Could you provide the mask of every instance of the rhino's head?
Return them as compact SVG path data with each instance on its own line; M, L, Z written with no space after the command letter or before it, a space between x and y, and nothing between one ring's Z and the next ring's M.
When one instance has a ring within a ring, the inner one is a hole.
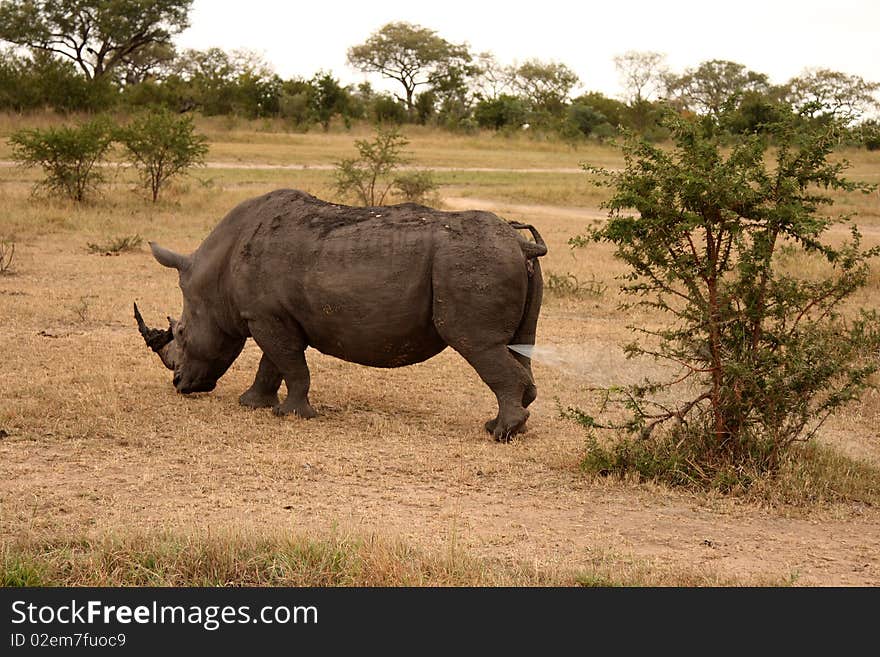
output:
M164 330L148 328L135 303L134 312L139 330L147 345L158 355L165 366L174 372L173 383L177 391L184 394L211 391L216 385L217 380L225 373L240 353L246 339L228 334L217 323L217 314L210 304L217 303L216 277L198 281L192 271L192 257L175 253L151 242L150 246L154 257L161 265L178 269L184 300L184 306L180 321L168 317L169 328Z

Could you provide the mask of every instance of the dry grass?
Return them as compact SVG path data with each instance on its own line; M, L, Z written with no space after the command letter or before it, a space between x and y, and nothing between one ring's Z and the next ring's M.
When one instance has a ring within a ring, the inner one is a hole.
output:
M341 132L277 135L248 125L226 134L222 125L205 125L243 164L236 168L199 170L154 206L132 191L128 172L120 172L102 198L85 206L30 197L34 172L0 168L0 238L16 242L15 275L0 278L0 540L7 577L38 577L54 582L273 582L275 560L291 562L283 582L313 583L726 585L731 584L880 584L880 511L874 506L835 496L738 499L706 497L645 485L585 478L578 467L585 440L580 428L559 416L559 407L594 403L586 388L640 377L650 365L626 361L617 346L630 338L627 323L656 324L656 316L618 311L615 276L622 270L604 244L573 252L566 241L602 213L584 174L517 172L441 172L441 195L447 208L476 207L535 224L551 246L543 270L608 287L597 296L547 294L538 337L556 356L534 366L539 389L528 432L508 446L492 443L480 426L494 411L494 397L458 355L448 351L421 365L395 370L368 369L309 352L317 419L306 422L242 408L235 403L256 369L260 351L250 344L213 393L186 398L173 393L169 375L141 342L130 313L135 299L153 325L180 311L180 297L175 274L156 265L145 248L109 259L90 255L86 245L134 234L183 251L195 248L221 217L240 200L277 187L298 187L329 199L332 171L257 169L245 165L278 161L313 165L335 159L356 135ZM463 162L468 166L527 161L568 168L587 156L564 145L488 136L454 137L419 130L411 136L422 163ZM820 444L857 462L880 466L880 395L874 394L830 422ZM795 486L815 492L818 472L849 473L850 482L869 476L849 461L819 455ZM880 240L878 198L870 195L853 201L864 215L867 240ZM858 174L868 177L880 169L878 154L858 157ZM862 300L875 306L880 283L876 278ZM593 155L613 163L614 152L602 148Z
M504 564L487 565L464 556L442 554L428 555L401 542L391 542L375 535L364 538L336 535L329 538L232 536L226 533L200 536L179 536L162 533L148 536L109 536L96 541L61 539L6 546L0 564L0 586L364 586L438 586L479 585L484 586L572 584L576 578L531 571L526 567L515 568Z
M132 535L106 536L100 539L52 539L10 544L0 548L0 586L433 586L774 586L792 584L795 577L746 579L722 575L707 569L680 571L658 563L640 562L624 555L602 552L594 553L586 566L575 572L492 559L477 559L465 554L429 553L402 542L371 535L365 538L335 534L326 538L277 536L257 538L252 535L233 535L226 533L193 536L160 533L147 536Z

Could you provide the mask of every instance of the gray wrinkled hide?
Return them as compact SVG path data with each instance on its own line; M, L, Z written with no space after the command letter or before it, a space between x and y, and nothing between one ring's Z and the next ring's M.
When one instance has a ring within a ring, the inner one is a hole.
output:
M173 340L167 347L177 389L183 393L210 390L242 350L246 337L252 337L264 353L253 386L240 397L241 403L253 407L273 407L278 414L315 415L308 401L309 375L303 351L309 347L350 362L377 367L398 367L424 361L450 345L472 365L498 398L499 412L485 427L502 441L522 430L536 394L528 357L509 352L507 344L533 344L542 295L541 270L536 256L547 252L536 230L530 228L538 243L528 241L509 224L488 212L444 212L412 204L370 208L358 208L329 204L297 190L279 190L240 204L225 217L191 256L179 255L151 243L156 260L179 271L185 306L180 321L173 326ZM289 394L282 404L277 394L283 378Z

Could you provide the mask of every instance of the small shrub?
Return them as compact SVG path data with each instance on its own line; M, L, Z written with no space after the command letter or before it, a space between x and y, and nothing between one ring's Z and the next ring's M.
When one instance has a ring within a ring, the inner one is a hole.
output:
M363 206L376 206L382 204L396 180L391 177L395 169L406 162L400 151L409 143L396 129L387 130L378 129L373 140L356 140L355 144L360 157L341 160L336 165L336 189L342 196L354 196Z
M405 201L414 203L427 204L429 200L435 197L438 186L431 171L414 171L399 175L394 180L394 189Z
M15 251L15 243L7 241L0 241L0 275L12 274L11 267Z
M109 149L112 142L111 126L106 120L97 119L78 126L51 127L46 129L23 129L12 134L9 141L12 147L12 157L21 165L27 167L42 166L46 177L36 188L44 187L50 193L64 196L81 203L104 179L99 166Z
M644 439L631 437L601 445L594 434L588 436L581 466L586 471L600 476L624 479L630 478L698 490L708 489L774 503L803 504L830 502L857 502L874 505L880 502L880 470L870 464L853 460L813 441L794 446L780 459L777 473L767 473L764 463L775 446L769 441L751 444L752 454L736 463L719 458L700 441L686 435L691 429L681 423L674 430ZM569 409L562 414L588 427L595 426L595 420L577 409Z
M74 306L72 308L74 314L78 319L80 323L85 323L88 321L91 305L90 296L80 296L78 303Z
M571 297L575 298L596 297L602 297L607 289L607 285L596 279L594 274L588 281L581 281L572 273L557 274L548 272L545 283L545 287L550 294L559 297Z
M194 166L204 165L204 158L208 151L207 138L194 132L194 125L191 117L175 115L166 109L160 109L140 116L124 127L117 130L116 138L124 146L126 159L138 170L143 186L149 191L153 203L157 201L160 190L168 180L183 173L188 169Z
M142 236L137 235L126 236L115 238L104 244L90 243L87 244L88 250L92 253L104 255L118 255L122 253L137 250L141 245L143 241Z
M407 118L407 111L403 104L402 104L389 95L380 95L375 98L372 107L372 112L374 121L379 124L386 124L399 125L405 122Z
M639 481L651 481L679 487L715 490L725 493L743 493L763 475L762 463L768 458L765 450L773 449L771 444L765 444L763 450L756 444L751 446L757 450L750 459L742 458L735 464L725 459L719 459L698 436L686 435L695 430L679 424L674 430L645 438L626 437L613 441L608 445L601 444L593 434L589 435L586 442L586 449L581 464L584 470L603 476L622 478L634 477ZM571 409L566 414L588 427L593 426L591 418Z

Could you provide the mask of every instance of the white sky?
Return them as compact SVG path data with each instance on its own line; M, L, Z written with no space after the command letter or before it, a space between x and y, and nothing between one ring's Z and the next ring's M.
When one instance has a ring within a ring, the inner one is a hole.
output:
M728 59L770 76L772 82L782 83L809 67L829 68L880 82L880 0L665 0L536 1L460 0L307 0L195 0L190 17L192 27L175 39L180 47L202 49L215 46L228 50L246 48L258 52L283 77L310 77L319 69L329 70L346 85L369 79L376 87L395 89L346 65L346 49L358 44L387 22L403 20L433 29L442 37L454 43L468 42L473 52L492 51L503 65L534 58L564 63L579 75L582 85L574 91L598 91L614 97L622 93L612 57L629 50L665 52L668 66L676 73L710 59Z

